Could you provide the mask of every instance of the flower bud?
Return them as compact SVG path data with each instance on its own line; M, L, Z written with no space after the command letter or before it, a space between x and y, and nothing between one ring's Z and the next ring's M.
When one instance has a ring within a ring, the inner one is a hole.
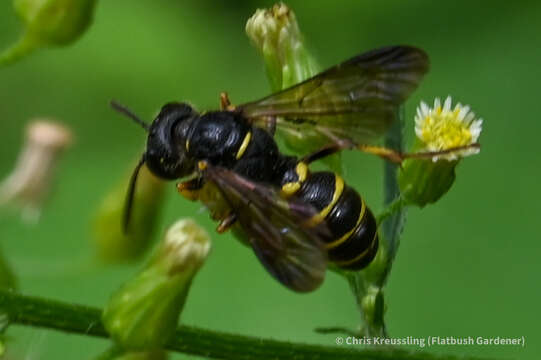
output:
M439 161L435 162L425 159L408 159L403 162L403 166L398 175L398 181L402 197L406 204L414 204L418 206L423 207L428 204L433 203L440 199L451 187L455 179L455 168L458 162L457 160L451 161Z
M319 72L319 68L315 60L305 47L303 37L300 31L294 12L283 3L279 3L268 9L258 9L252 17L246 23L246 33L254 45L262 54L268 79L270 83L272 91L276 92L294 85L314 76ZM299 125L299 131L293 132L283 131L279 128L276 129L286 146L295 152L304 155L309 151L328 144L328 138L315 131L312 125ZM322 160L335 171L341 172L341 162L338 154Z
M448 191L454 182L455 178L455 168L461 158L478 153L479 149L477 142L481 132L482 119L475 119L475 114L471 112L469 106L464 106L459 103L451 110L452 100L449 96L442 106L438 97L434 103L434 108L430 108L423 101L418 108L415 120L415 132L418 138L413 151L433 153L432 159L416 158L409 158L404 161L398 176L398 180L402 198L408 204L414 204L422 207L430 203L434 203Z
M126 234L122 227L129 176L104 197L96 213L93 226L93 239L97 249L98 257L105 262L122 262L135 260L145 253L153 239L154 232L160 216L164 200L165 182L152 174L144 165L140 171L137 181L137 184L129 226L129 230Z
M252 17L246 23L246 33L263 56L268 77L273 91L277 91L289 87L310 77L317 73L317 65L305 48L294 12L281 2L270 9L258 9Z
M61 154L72 142L72 135L70 130L64 126L46 119L33 121L27 128L25 141L14 170L0 185L0 205L12 204L22 208L23 219L35 223L39 218L42 204L49 193L52 177Z
M145 269L128 282L112 296L104 311L102 318L105 327L115 341L125 349L136 350L149 350L161 348L174 332L193 278L205 260L210 250L210 239L207 233L191 219L185 219L176 222L166 233L165 239Z
M85 31L91 23L96 0L14 0L14 7L16 12L23 21L25 26L25 31L18 43L17 43L0 55L0 65L14 62L34 49L43 46L61 46L71 43L80 37Z

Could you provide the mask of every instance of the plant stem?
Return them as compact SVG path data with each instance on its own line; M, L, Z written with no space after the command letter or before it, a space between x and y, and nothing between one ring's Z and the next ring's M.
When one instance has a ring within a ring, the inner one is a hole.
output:
M380 236L380 249L377 257L368 268L360 272L345 274L361 313L362 328L361 335L366 336L388 337L384 320L385 304L383 289L388 276L398 248L400 236L405 219L404 202L401 198L397 178L397 165L388 161L384 165L384 201L385 209L378 217L377 222L381 229ZM402 134L404 126L404 107L400 106L397 112L397 118L385 138L385 146L392 149L402 152L403 148Z
M403 198L399 196L400 197L396 198L389 204L387 206L377 217L377 224L381 224L390 217L394 215L405 206L405 202Z
M384 204L393 212L386 216L385 220L382 224L383 240L386 244L388 266L386 270L382 275L382 284L385 282L398 249L401 234L405 221L406 215L403 202L400 199L400 192L397 177L397 165L388 161L384 163ZM385 146L398 151L403 152L404 148L403 139L403 134L405 119L405 108L402 104L397 111L397 119L385 136Z
M34 50L39 44L28 34L23 34L19 40L14 44L8 48L0 52L0 67L5 65L9 65L19 60Z
M473 360L478 358L435 355L424 352L402 350L388 346L377 349L371 348L362 350L358 350L356 346L327 346L293 343L231 334L187 326L182 326L177 329L172 338L166 345L166 349L179 352L216 359L247 360L257 359L262 360L296 360L315 359L324 360L328 359L399 360ZM108 336L101 322L101 310L96 308L72 304L68 304L52 300L21 295L11 291L0 290L0 309L8 315L11 323L59 330L71 333L78 333L83 335L107 338Z

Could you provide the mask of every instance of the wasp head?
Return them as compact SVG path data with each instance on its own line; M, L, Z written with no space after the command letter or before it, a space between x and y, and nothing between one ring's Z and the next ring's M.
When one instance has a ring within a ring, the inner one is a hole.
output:
M198 115L189 105L182 103L169 103L163 106L159 114L152 123L149 128L146 151L144 155L145 162L149 170L157 176L164 179L175 179L186 176L192 173L194 169L194 162L186 155L186 134L192 122Z
M193 121L200 116L189 105L182 103L169 103L163 106L159 114L150 125L143 121L129 109L115 101L111 101L112 107L138 124L148 132L147 148L133 172L130 179L126 201L123 222L123 229L127 234L134 200L137 178L141 168L145 163L148 169L155 175L163 179L171 180L187 176L193 172L195 164L193 160L187 156L186 145L187 133Z

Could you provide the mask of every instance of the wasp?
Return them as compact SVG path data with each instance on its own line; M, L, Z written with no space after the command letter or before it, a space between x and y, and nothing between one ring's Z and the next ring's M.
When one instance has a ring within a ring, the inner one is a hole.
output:
M383 134L394 119L397 108L417 87L429 67L428 57L421 49L408 46L394 46L372 50L333 67L303 82L254 102L233 107L225 94L221 95L221 110L199 113L188 104L175 102L164 105L152 124L147 124L122 105L112 103L114 108L130 117L148 132L146 149L132 175L128 191L124 219L124 229L129 231L129 221L138 172L144 163L154 175L167 180L184 179L177 186L180 194L191 200L199 200L208 208L213 218L219 221L218 233L232 228L239 239L251 247L268 272L286 287L299 292L312 291L323 282L328 261L343 269L358 270L367 266L375 257L378 247L378 232L375 218L362 197L337 174L329 171L310 172L309 164L341 150L354 148L400 162L402 154L370 144L372 140ZM314 142L315 149L305 157L289 156L281 153L273 137L276 128L301 136L324 139L326 143Z

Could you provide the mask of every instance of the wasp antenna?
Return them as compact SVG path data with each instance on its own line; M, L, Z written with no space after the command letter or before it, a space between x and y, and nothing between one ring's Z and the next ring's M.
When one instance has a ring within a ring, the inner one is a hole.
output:
M139 172L141 168L145 162L145 156L144 153L136 166L130 178L128 190L126 197L123 216L123 221L122 225L124 234L128 234L129 230L129 225L132 213L133 206L136 186L137 179Z
M133 120L133 121L141 126L148 132L150 127L150 125L141 119L127 107L119 103L114 100L111 100L110 104L113 109Z

